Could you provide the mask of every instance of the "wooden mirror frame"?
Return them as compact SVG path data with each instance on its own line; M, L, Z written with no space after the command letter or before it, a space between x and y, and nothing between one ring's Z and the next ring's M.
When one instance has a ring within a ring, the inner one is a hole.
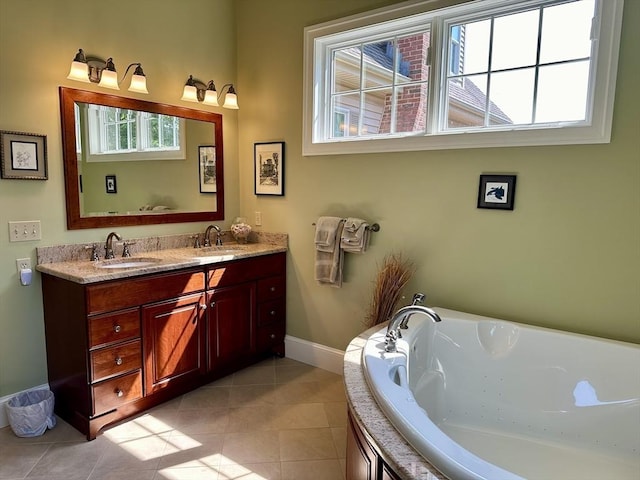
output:
M79 229L124 226L192 222L220 221L224 219L223 141L222 126L223 118L221 114L156 103L95 92L91 92L64 87L59 87L62 130L63 158L64 167L67 226L69 230ZM116 107L149 112L214 123L214 132L216 151L216 174L217 182L216 209L209 212L203 211L172 213L144 213L128 215L82 216L80 209L80 198L76 146L76 134L74 106L76 102Z

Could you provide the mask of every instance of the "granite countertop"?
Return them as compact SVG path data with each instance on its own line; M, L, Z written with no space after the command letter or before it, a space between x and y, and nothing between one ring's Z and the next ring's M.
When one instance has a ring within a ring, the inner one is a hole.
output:
M373 439L386 461L403 480L447 480L445 476L413 449L389 421L376 402L365 379L362 362L362 350L369 336L385 326L381 324L370 329L353 339L347 348L344 357L344 380L348 403L357 421Z
M275 234L271 237L253 236L257 242L242 244L228 242L221 246L197 248L180 246L190 243L183 240L190 236L171 237L159 237L139 240L132 244L130 257L124 258L120 257L120 250L116 250L116 258L108 260L89 261L91 245L66 245L37 248L38 263L36 267L38 271L81 284L88 284L180 269L214 264L287 251L287 235ZM128 263L129 267L117 267L124 262Z

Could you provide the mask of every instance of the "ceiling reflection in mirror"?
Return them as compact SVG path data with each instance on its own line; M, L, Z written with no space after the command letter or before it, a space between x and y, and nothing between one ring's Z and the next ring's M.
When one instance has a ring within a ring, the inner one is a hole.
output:
M70 229L109 226L220 220L224 218L224 197L222 141L222 116L218 114L60 87L67 205L67 222Z

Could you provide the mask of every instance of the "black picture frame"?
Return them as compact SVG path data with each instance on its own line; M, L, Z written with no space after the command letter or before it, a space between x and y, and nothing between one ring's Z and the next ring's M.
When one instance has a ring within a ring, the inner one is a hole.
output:
M284 196L284 182L285 142L265 142L254 144L254 195L267 195Z
M105 183L106 193L109 194L116 194L117 192L117 184L116 175L106 175L105 178Z
M516 175L480 174L477 208L505 210L514 210L514 203L516 187Z
M46 141L46 136L41 134L6 131L0 131L0 177L4 179L43 180L48 180L47 146Z

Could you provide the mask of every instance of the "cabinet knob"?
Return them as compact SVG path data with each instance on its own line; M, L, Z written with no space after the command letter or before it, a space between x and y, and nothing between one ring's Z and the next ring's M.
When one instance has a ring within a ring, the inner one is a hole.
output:
M274 286L270 287L270 291L273 292L277 291L276 290L276 288L277 287Z
M210 306L212 309L215 305L216 303L217 302L213 301L210 303Z
M122 328L120 325L115 325L113 330L114 330L115 333L120 333Z
M272 333L270 336L270 337L272 340L276 338L276 335Z
M270 313L271 316L275 316L276 315L276 311L275 310L271 310Z
M124 396L124 392L120 389L118 387L115 391L116 396L118 397L122 397Z
M205 310L207 309L207 305L205 304L200 304L200 308L201 310Z
M122 358L118 356L115 360L115 364L118 366L119 366L123 364L123 360Z

